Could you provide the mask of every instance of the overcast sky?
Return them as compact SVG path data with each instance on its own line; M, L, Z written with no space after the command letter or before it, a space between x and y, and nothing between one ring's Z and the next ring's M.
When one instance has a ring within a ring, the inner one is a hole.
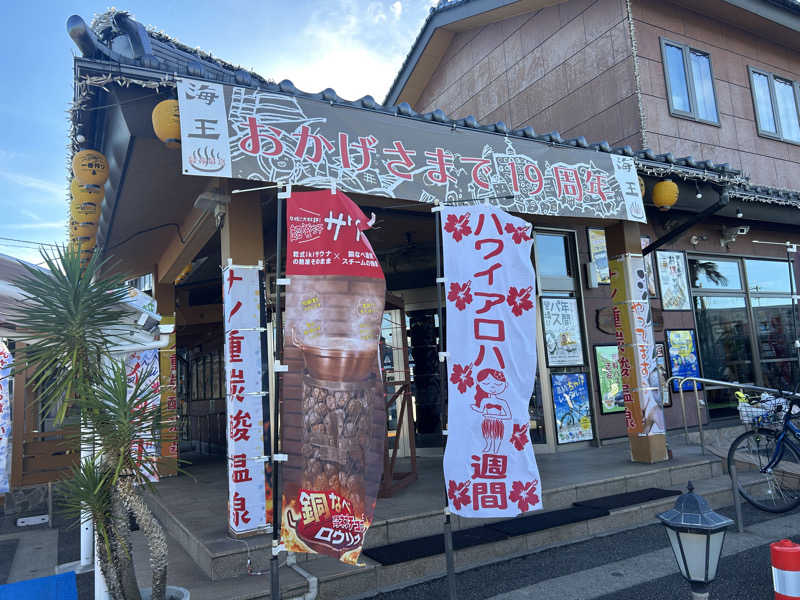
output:
M342 98L356 99L370 93L381 103L403 60L435 0L239 0L232 2L197 0L132 0L115 8L130 11L137 21L160 29L189 46L197 47L277 81L290 78L299 89L315 92L332 86ZM0 252L39 263L38 252L29 242L58 243L66 242L67 202L67 109L72 98L73 71L72 60L78 51L66 32L65 23L70 14L78 14L88 21L108 8L105 3L82 1L9 0L0 2L4 32L0 39L0 62L3 82L0 107Z

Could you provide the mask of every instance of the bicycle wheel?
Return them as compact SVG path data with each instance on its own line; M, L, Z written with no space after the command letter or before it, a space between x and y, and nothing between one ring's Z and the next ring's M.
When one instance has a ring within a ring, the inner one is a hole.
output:
M767 512L782 513L790 510L800 505L800 454L796 448L785 440L782 445L781 456L777 465L768 472L761 473L760 470L768 464L774 453L777 440L776 432L765 429L759 429L742 433L732 443L729 450L727 460L729 472L735 460L737 473L744 475L739 482L739 493L752 505ZM756 477L757 483L753 484L751 476ZM748 483L747 488L742 482L742 478Z

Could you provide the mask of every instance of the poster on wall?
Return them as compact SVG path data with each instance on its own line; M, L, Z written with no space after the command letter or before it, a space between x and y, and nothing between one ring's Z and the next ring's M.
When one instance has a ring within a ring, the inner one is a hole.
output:
M154 390L159 392L159 352L156 348L147 350L128 353L125 357L128 397L130 398L136 386L141 384L141 391ZM143 474L151 481L155 482L159 480L157 463L160 452L160 443L157 438L137 440L134 445L138 463ZM149 398L149 408L153 408L160 404L160 394Z
M576 298L542 298L542 320L543 324L548 366L584 366L582 343L581 326Z
M665 349L663 343L655 343L657 363L659 374L659 383L661 391L662 407L670 407L672 403L670 392L666 382L669 376L667 370Z
M441 211L444 272L447 283L446 339L448 376L448 429L460 433L448 437L444 460L444 475L450 511L464 517L509 517L543 507L541 481L530 438L529 402L534 389L536 369L536 319L535 278L530 256L532 243L531 224L489 205L466 207L444 206Z
M242 265L228 264L222 269L224 337L224 362L226 389L228 505L228 528L232 533L240 535L266 531L271 522L271 512L267 513L267 497L271 497L270 484L266 479L264 465L256 458L265 454L264 437L263 385L261 351L261 267L256 265ZM197 386L201 389L211 388L210 382L199 380Z
M329 187L332 180L345 192L408 200L431 204L436 200L451 202L487 199L512 212L647 222L635 165L632 157L547 144L513 135L502 136L475 129L459 128L456 135L442 136L442 127L419 119L399 117L395 111L342 109L336 102L295 95L269 83L273 90L225 85L183 78L177 79L181 131L182 173L186 175L269 181L288 181L297 186Z
M691 310L691 306L687 275L685 267L684 254L680 252L666 251L656 251L658 275L660 284L662 305L662 310Z
M325 191L294 193L286 201L287 252L286 259L286 314L283 362L289 370L280 375L282 413L281 426L282 449L288 454L288 462L281 467L282 491L281 540L288 551L325 554L350 564L357 564L365 537L372 520L381 476L386 425L385 392L381 381L379 340L386 288L382 268L364 232L370 228L369 219L345 193Z
M553 373L551 379L557 437L558 444L563 444L590 440L594 437L591 418L590 399L585 373Z
M11 377L13 362L13 358L8 348L4 343L0 341L0 495L10 491L10 452L11 446L10 442L11 430Z
M599 345L594 347L596 365L599 385L601 414L607 414L625 411L624 399L622 391L622 380L618 355L618 349L616 345Z
M594 269L595 276L598 284L610 284L608 265L608 257L606 247L605 229L587 228L588 243L591 262L589 268Z
M687 377L700 377L700 366L697 352L695 332L692 328L681 330L666 330L666 339L670 370L672 375L682 378ZM683 391L694 390L694 382L683 382ZM672 380L672 392L680 392L679 380ZM697 388L702 390L702 384L697 382Z
M649 297L656 297L656 287L655 272L653 262L653 252L651 252L646 255L643 255L645 268L647 277L647 286ZM640 241L641 247L643 250L650 245L651 241L649 236L641 236Z

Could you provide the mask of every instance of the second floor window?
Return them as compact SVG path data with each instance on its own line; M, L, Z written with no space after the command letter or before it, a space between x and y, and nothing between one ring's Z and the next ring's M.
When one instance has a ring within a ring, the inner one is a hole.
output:
M671 114L713 124L719 124L712 74L710 56L706 53L681 44L661 39L662 52L669 104Z
M800 143L800 113L798 109L800 105L800 88L797 83L751 67L750 72L751 84L758 129L758 133L763 136L776 138L795 143Z

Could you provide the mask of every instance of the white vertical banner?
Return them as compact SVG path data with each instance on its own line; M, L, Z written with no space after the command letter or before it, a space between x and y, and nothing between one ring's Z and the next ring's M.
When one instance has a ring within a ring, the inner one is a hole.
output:
M180 117L182 159L183 173L189 175L214 176L231 178L231 156L228 131L228 117L225 105L223 85L188 79L178 79L178 98Z
M13 361L13 357L5 344L0 341L0 494L10 491L10 461L11 409L10 382Z
M153 409L159 406L160 402L159 361L159 354L157 348L125 354L126 379L129 399L136 385L144 378L146 379L142 384L142 392L149 390L155 393L148 401L149 408ZM139 464L150 463L149 469L144 473L150 481L158 481L157 458L160 453L160 447L157 439L147 439L135 441L133 450Z
M444 473L450 511L464 517L509 517L542 507L540 478L529 434L529 403L534 387L536 368L536 310L534 270L530 259L532 243L530 223L490 206L451 207L443 207L441 212L446 304L446 330L448 377L448 437L444 460Z
M264 437L261 344L261 331L259 285L260 267L229 265L223 269L223 317L225 334L224 347L225 355L228 480L228 494L229 530L236 534L262 531L267 527L265 474L264 461Z

